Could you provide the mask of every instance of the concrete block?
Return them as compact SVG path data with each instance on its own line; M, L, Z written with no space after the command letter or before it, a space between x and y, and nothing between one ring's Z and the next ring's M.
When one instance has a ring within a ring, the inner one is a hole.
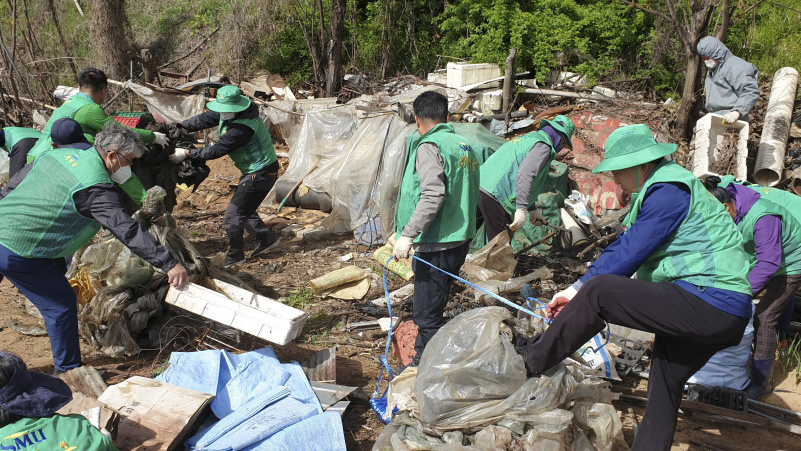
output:
M738 179L743 180L747 178L746 158L748 153L747 146L747 141L749 133L749 123L744 121L738 121L732 124L725 124L722 115L710 113L699 119L696 124L690 150L693 156L692 163L692 173L698 177L709 175L728 175L726 174L716 174L712 170L717 163L717 149L722 144L724 134L731 129L737 129L739 133L733 175Z
M486 63L475 64L465 63L447 63L447 86L451 88L459 88L465 86L500 77L501 73L499 66L494 64Z

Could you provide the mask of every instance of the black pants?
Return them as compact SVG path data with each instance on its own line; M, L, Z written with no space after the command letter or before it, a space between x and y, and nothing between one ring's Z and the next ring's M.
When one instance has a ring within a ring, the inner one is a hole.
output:
M483 223L485 227L486 240L488 242L500 233L506 230L511 222L511 217L503 208L499 202L492 196L480 190L476 216L477 218L476 227L479 228Z
M9 173L10 177L17 173L27 162L27 156L29 152L38 140L38 138L26 138L18 141L13 147L9 155L10 160Z
M656 335L648 387L648 404L632 450L670 450L684 385L717 351L739 343L749 320L724 312L672 283L666 282L653 283L614 275L598 275L585 284L551 324L545 333L530 340L527 346L527 363L530 369L538 374L556 365L605 328L604 321L640 330L652 332Z
M428 342L445 323L443 314L448 301L449 290L454 281L451 277L425 264L412 259L412 267L414 274L413 321L418 328L418 333L415 344L416 355L413 359L413 364L418 364ZM469 241L457 247L437 252L416 252L416 256L452 274L457 274L464 262L469 249Z
M226 210L224 221L224 225L229 241L229 255L244 256L244 231L247 230L249 234L259 240L264 239L272 234L264 224L257 214L257 209L275 183L279 166L277 162L259 171L244 175L240 179L236 190Z

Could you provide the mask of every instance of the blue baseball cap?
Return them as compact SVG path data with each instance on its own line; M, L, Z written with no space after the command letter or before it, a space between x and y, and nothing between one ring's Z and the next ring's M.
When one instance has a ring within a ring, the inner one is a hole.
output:
M80 148L87 149L92 146L85 136L80 124L74 120L69 118L62 118L55 121L51 127L50 135L52 142L60 147Z
M29 372L25 363L16 355L6 352L0 352L0 357L10 360L14 367L14 373L4 387L0 387L0 407L11 413L25 417L41 417L50 416L72 400L72 392L68 385L60 379L53 376Z

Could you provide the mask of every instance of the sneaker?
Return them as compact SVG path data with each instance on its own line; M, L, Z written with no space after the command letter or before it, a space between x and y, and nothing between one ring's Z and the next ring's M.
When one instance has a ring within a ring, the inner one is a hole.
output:
M260 241L250 255L250 259L264 253L272 249L280 243L280 239L274 235L270 235Z
M226 254L225 258L223 262L223 268L227 268L234 265L244 263L245 261L244 253L240 253L236 254Z

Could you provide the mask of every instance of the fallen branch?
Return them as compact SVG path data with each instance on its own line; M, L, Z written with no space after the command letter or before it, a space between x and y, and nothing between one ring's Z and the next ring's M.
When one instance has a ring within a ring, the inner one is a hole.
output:
M545 242L549 239L556 235L559 231L554 231L544 237L540 240L527 246L524 248L512 254L516 258L520 255L537 246Z
M54 106L48 105L38 101L28 98L19 96L18 99L33 103L35 105L38 103L42 103L42 106L46 108L51 110L55 110L57 108ZM7 93L3 92L0 92L2 95L10 98L14 100L16 100L16 98Z
M176 59L157 67L157 70L160 70L172 64L180 61L188 57L192 54L198 49L221 28L218 27L214 30L199 43L186 54Z
M599 246L606 244L618 236L618 232L611 234L603 237L597 241L591 244L579 253L576 255L579 259L583 258L588 252L594 249Z

